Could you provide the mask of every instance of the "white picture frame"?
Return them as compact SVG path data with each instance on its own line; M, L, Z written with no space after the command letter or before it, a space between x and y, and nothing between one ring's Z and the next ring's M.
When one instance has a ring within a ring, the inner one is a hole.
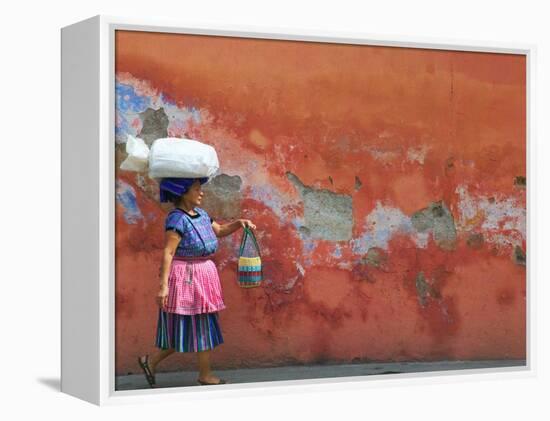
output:
M525 55L527 64L527 238L529 250L532 244L531 227L531 190L529 184L535 174L532 165L531 117L533 108L535 46L480 42L463 43L455 40L381 37L371 34L247 27L231 25L215 26L141 18L97 16L61 29L62 63L62 187L62 330L62 365L61 388L63 392L98 405L128 403L144 401L165 401L216 396L237 396L259 394L271 391L290 393L301 391L325 390L336 387L378 387L382 380L387 384L406 382L412 384L436 382L474 380L480 376L506 378L534 376L535 368L533 316L535 312L533 296L534 285L530 276L531 254L527 253L526 272L527 292L527 363L525 367L479 369L458 371L367 376L227 385L211 388L176 388L124 391L115 391L114 342L115 273L114 268L115 180L114 157L114 35L116 30L129 30L323 42L502 53Z

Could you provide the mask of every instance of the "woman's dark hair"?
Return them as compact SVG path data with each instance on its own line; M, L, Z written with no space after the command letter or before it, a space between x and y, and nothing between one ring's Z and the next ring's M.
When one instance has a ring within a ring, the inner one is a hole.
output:
M175 206L177 206L178 205L180 201L182 196L179 196L173 193L167 191L166 193L165 193L168 200Z

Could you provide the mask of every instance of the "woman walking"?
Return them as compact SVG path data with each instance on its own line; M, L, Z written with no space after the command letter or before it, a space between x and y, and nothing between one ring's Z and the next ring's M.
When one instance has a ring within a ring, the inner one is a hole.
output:
M240 219L221 225L212 220L204 209L200 208L203 195L201 187L209 178L164 178L160 184L160 202L172 202L176 207L168 213L165 222L165 246L160 271L160 286L156 298L159 309L155 344L160 350L153 354L139 357L138 361L151 387L156 387L155 374L157 365L167 357L175 352L196 352L198 359L198 383L203 385L222 384L227 382L213 374L210 367L210 351L224 342L217 313L225 308L222 289L216 266L210 258L218 248L217 238L227 236L246 226L252 229L257 228L250 220Z

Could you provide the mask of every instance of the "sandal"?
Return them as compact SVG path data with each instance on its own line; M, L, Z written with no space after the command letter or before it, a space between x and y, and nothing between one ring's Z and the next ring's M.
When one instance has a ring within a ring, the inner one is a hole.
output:
M225 384L227 383L226 380L220 378L219 381L220 382L213 383L201 381L200 379L197 379L197 382L201 385L212 385Z
M149 355L145 355L145 362L142 361L141 357L138 357L138 362L144 373L146 377L148 383L151 388L155 387L156 385L156 380L150 369L148 362L149 358Z

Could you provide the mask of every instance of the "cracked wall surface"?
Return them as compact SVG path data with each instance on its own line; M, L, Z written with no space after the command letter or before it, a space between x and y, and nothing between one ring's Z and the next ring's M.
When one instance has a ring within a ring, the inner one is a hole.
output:
M443 249L453 250L456 245L456 231L453 216L443 201L428 204L428 207L414 213L411 218L412 225L420 232L432 231L433 237L436 244Z
M288 172L287 177L296 188L300 194L304 207L305 226L299 228L309 236L315 238L333 241L339 241L350 240L352 236L353 219L352 212L352 197L349 195L338 194L326 189L317 189L309 187L303 184L296 175Z
M168 128L169 120L163 108L156 109L148 108L139 114L139 116L142 122L142 127L139 136L144 140L146 144L151 145L155 139L168 137Z
M203 208L221 225L243 218L254 221L265 275L261 288L245 291L238 286L236 274L241 230L220 239L214 262L219 272L227 308L219 314L225 343L214 353L219 368L338 362L480 359L525 359L527 232L527 198L525 118L525 57L520 55L284 41L116 31L115 128L116 373L139 373L134 356L152 352L157 310L154 299L164 244L163 222L169 206L158 202L158 184L144 173L134 173L118 169L125 156L127 134L140 137L150 144L160 137L195 138L216 148L221 171L204 186ZM179 362L167 360L161 370L179 370Z
M214 177L204 185L203 190L206 196L205 201L205 209L211 213L222 219L233 218L239 218L241 214L241 207L242 195L241 191L242 181L238 175L232 176L223 173Z

